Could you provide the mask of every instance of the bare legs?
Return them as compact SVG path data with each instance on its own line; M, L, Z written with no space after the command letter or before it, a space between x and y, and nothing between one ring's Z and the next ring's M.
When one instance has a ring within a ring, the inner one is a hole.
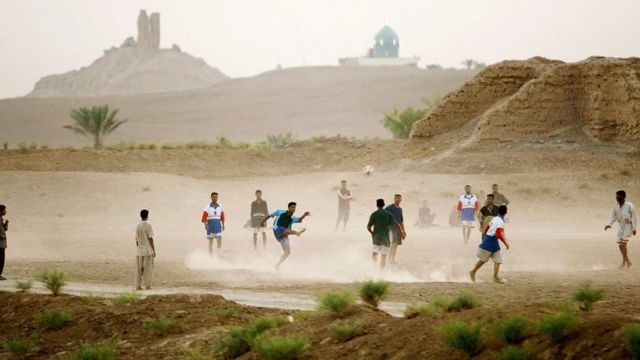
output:
M277 270L275 271L279 271L281 265L290 255L290 250L285 250L283 254L281 255L280 259L276 265L273 267Z
M385 268L386 264L386 260L387 256L383 254L381 254L380 267L381 270ZM374 263L375 265L377 262L377 253L372 253L372 260Z
M391 264L395 264L396 263L395 258L397 253L398 245L397 243L393 243L391 246L390 251L390 262ZM385 257L386 259L386 256Z
M468 243L470 236L471 231L471 227L465 226L463 224L462 228L463 238L465 244Z
M288 236L291 235L299 236L307 230L304 227L302 230L296 231L290 229L286 229L283 233L282 237L278 241L287 241L287 243L283 250L284 252L277 263L274 267L277 271L279 271L282 264L290 255L290 250L288 242Z
M629 259L628 255L627 244L625 243L619 243L619 247L622 257L622 263L619 268L623 269L626 266L628 269L632 265Z
M215 237L217 250L217 254L218 258L221 258L221 248L222 238L220 237ZM209 239L209 251L210 257L213 257L213 239Z
M257 233L254 233L253 236L253 244L254 250L258 251L257 250ZM266 232L262 232L263 248L263 250L266 250Z
M470 278L472 282L473 282L477 281L475 277L478 270L486 263L481 260L478 260L474 267L469 273ZM503 283L505 281L499 277L499 273L500 265L499 263L494 263L494 281L499 283Z

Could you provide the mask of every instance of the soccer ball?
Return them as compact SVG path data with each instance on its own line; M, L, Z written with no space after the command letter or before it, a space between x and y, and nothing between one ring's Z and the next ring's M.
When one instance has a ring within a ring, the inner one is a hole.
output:
M362 170L363 174L368 175L366 176L372 175L372 174L374 171L374 167L371 165L365 165Z

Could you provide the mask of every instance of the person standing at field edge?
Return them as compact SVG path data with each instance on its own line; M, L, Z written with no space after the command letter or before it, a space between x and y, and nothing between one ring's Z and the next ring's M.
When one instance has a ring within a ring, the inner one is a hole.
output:
M154 259L156 255L153 230L151 225L147 222L149 213L149 211L143 208L140 212L141 220L136 229L136 244L137 248L135 286L137 290L142 290L142 284L143 282L146 290L151 289L154 273Z
M7 279L2 275L4 267L5 261L5 255L7 244L6 231L8 231L8 227L9 221L3 219L6 214L6 205L0 205L0 281Z

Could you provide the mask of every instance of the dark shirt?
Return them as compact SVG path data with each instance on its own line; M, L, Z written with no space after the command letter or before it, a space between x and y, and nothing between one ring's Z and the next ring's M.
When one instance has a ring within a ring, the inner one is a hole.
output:
M0 248L7 248L7 244L6 237L7 226L4 221L6 220L0 218Z
M390 204L392 205L388 205L385 209L385 211L389 212L393 217L396 223L400 225L404 224L403 223L403 212L401 207L396 207L395 204Z
M287 211L279 216L277 221L276 224L277 226L289 228L290 226L293 222L292 214L291 213Z
M492 208L491 209L486 205L481 208L480 211L479 219L482 231L484 232L485 228L494 217L498 216L498 206L494 204Z
M390 246L389 234L390 228L395 225L395 221L393 217L390 213L386 211L381 208L372 213L367 226L369 227L373 227L373 243L376 245Z

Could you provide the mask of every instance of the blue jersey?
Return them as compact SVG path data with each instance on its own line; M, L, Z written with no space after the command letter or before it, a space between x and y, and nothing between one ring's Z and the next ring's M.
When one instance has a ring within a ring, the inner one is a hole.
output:
M291 229L293 223L299 223L302 221L299 217L291 215L287 210L279 209L271 213L270 216L274 217L273 228L275 231L279 227L283 227Z

